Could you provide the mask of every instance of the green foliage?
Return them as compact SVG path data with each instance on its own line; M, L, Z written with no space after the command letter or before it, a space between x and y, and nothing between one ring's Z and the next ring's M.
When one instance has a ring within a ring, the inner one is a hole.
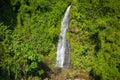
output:
M64 13L68 5L70 4L72 5L70 15L71 21L70 19L69 32L65 36L70 40L71 56L71 66L77 69L81 69L87 72L92 76L97 77L102 80L118 80L120 73L120 40L120 4L119 6L120 1L118 0L112 1L114 0L33 0L10 0L6 1L2 0L0 4L1 8L0 9L0 80L8 80L13 79L11 80L25 79L29 79L32 77L38 77L42 80L49 70L49 66L52 70L55 65L56 47L58 40L60 31L61 23Z
M71 28L70 27L72 33L71 34L71 46L73 50L71 51L72 53L73 63L72 63L74 67L79 68L81 68L87 71L87 72L91 71L92 75L92 76L96 77L95 76L102 80L107 80L105 79L112 80L118 80L119 78L120 73L119 69L120 67L119 63L120 64L119 60L120 56L118 53L120 52L119 49L120 49L119 44L120 43L119 40L120 36L119 29L120 31L119 25L120 23L118 15L120 9L119 8L120 6L117 4L119 4L119 0L116 0L117 3L114 3L114 5L112 0L93 0L85 1L87 0L83 0L81 1L74 1L72 8L71 15L72 18L70 26ZM75 30L75 29L77 28L78 29L77 34ZM76 5L79 4L81 5ZM73 27L75 28L72 28Z
M8 14L10 12L5 12L7 15L5 18L8 16L10 17L9 22L11 18L14 14L17 14L13 20L15 20L17 24L16 25L12 25L15 23L6 24L5 21L5 20L1 21L2 20L4 13L1 15L0 20L2 23L3 21L3 24L0 24L0 42L1 46L0 51L0 79L4 80L9 79L15 80L17 79L21 79L23 78L28 79L29 76L37 76L41 78L43 78L43 75L48 75L46 74L49 69L45 63L43 63L45 56L47 56L51 53L55 52L55 47L57 40L59 36L59 32L61 19L63 15L63 13L68 5L69 1L66 0L66 2L60 1L47 0L49 1L41 0L37 0L33 1L29 0L12 0L8 2L11 12L13 12L13 14L11 13L13 15L8 15ZM5 69L6 73L2 74L1 70L2 71L4 71ZM11 28L12 27L14 27L14 29L12 28L13 30L10 30ZM7 8L2 7L3 10ZM6 25L10 25L10 27L5 26ZM66 3L62 6L60 6L64 3ZM7 76L5 79L4 76Z

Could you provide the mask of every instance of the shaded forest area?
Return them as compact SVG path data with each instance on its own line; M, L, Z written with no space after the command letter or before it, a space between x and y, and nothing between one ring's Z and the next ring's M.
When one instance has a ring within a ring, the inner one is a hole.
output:
M69 36L71 49L71 70L75 70L68 72L70 77L74 76L73 72L81 70L96 80L120 80L120 0L0 0L0 80L42 80L50 77L50 72L60 72L55 68L56 58L56 49L60 31L62 18L66 9L70 4L72 5L70 13L69 33L65 36Z

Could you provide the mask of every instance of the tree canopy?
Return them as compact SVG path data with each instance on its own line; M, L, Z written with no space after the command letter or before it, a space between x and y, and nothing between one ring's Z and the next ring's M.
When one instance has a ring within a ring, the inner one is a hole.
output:
M69 36L71 53L71 67L77 70L81 69L86 72L97 80L116 80L120 79L120 0L1 0L0 7L0 80L15 80L28 79L34 76L41 80L46 76L53 66L55 66L56 49L61 27L61 22L64 15L65 10L70 4L72 5L70 13L70 17L69 32L67 36Z

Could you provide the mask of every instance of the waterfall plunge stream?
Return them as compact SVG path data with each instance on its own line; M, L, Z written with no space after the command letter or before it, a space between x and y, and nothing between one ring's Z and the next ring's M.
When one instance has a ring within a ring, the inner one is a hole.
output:
M61 31L58 43L57 50L57 57L56 58L57 62L57 66L61 68L69 68L70 64L70 49L69 42L66 38L66 33L68 29L69 20L70 18L69 19L69 14L71 6L72 5L68 6L68 7L64 15L63 22L62 20L61 27Z

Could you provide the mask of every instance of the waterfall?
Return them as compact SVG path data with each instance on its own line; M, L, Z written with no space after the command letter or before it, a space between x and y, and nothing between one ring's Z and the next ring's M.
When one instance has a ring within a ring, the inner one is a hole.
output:
M57 50L57 57L56 58L57 62L57 66L63 68L69 68L70 62L70 51L69 42L70 41L66 40L66 33L68 29L69 20L70 18L69 19L69 14L71 6L72 5L68 6L68 7L64 15L63 22L62 20L61 27L61 31L58 43Z

